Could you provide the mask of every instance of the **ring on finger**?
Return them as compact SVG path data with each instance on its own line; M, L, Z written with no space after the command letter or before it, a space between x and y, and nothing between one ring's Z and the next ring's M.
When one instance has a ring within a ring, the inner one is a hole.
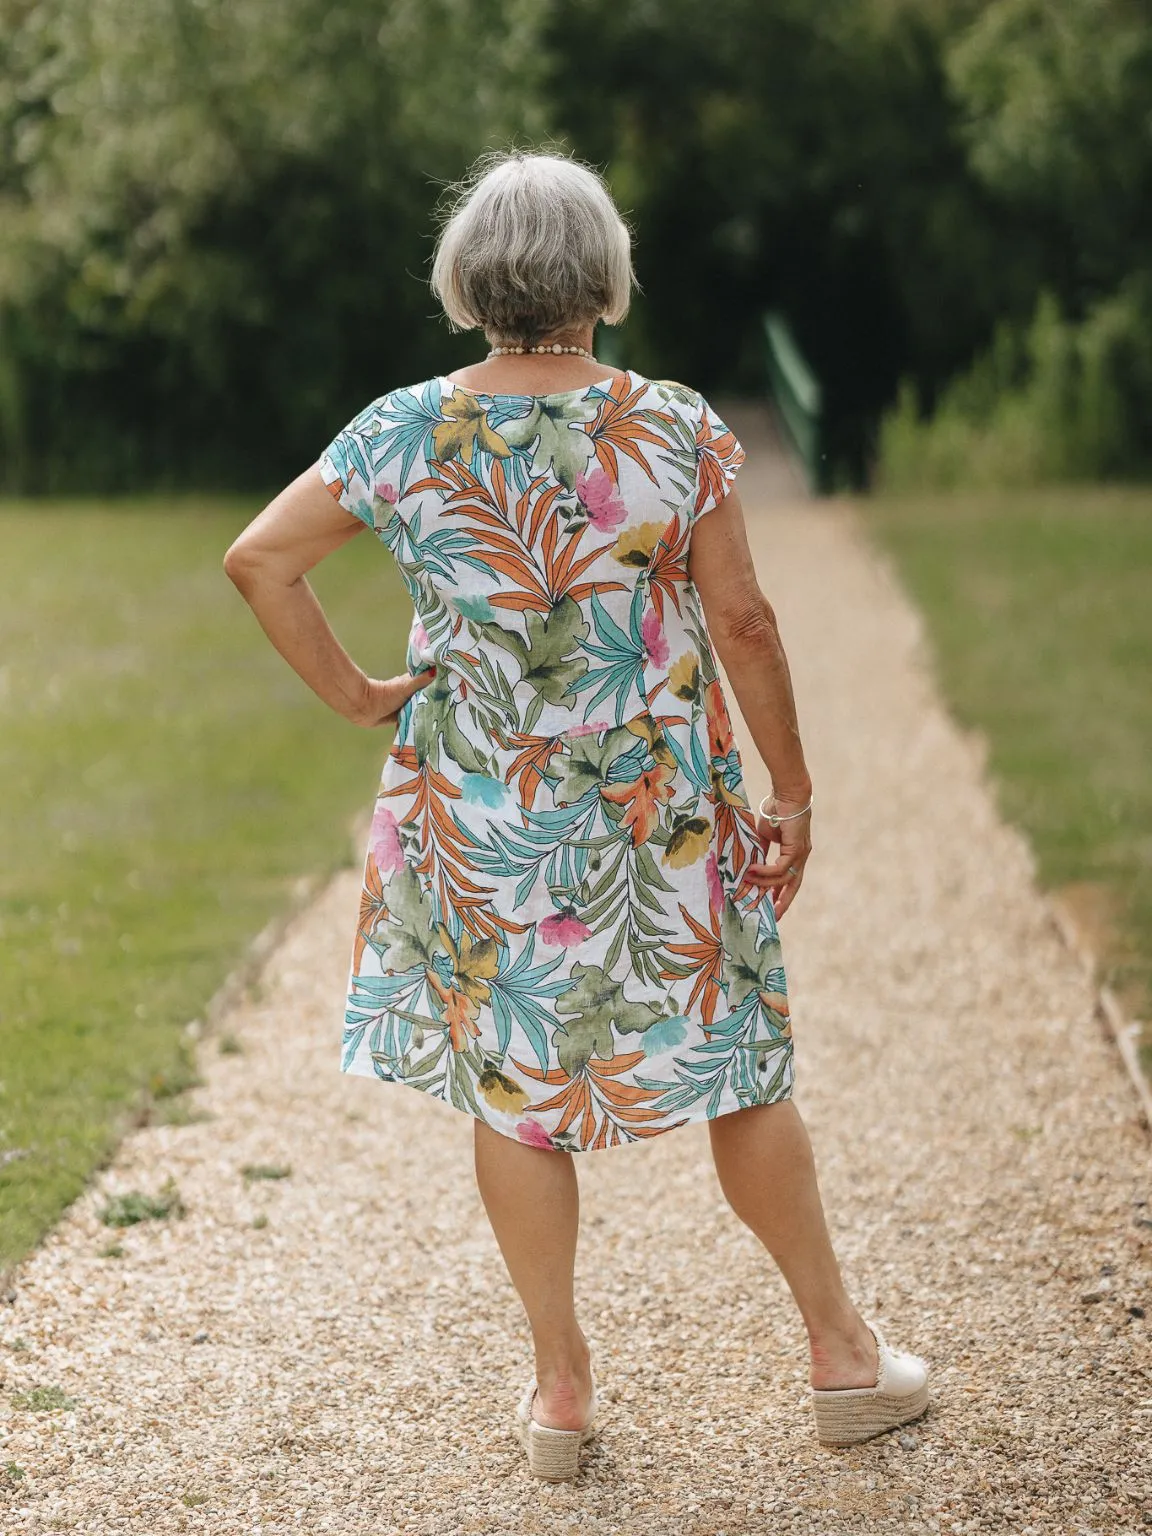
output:
M789 865L787 873L793 877L799 874L799 869L793 865Z

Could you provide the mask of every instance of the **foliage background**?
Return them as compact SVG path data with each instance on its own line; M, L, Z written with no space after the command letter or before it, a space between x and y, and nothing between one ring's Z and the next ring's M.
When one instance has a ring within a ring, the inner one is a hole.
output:
M475 355L476 339L450 336L424 286L438 195L489 144L558 142L605 168L636 230L642 293L621 342L634 367L711 388L761 388L760 313L783 308L827 389L829 450L839 479L862 483L882 464L893 483L932 480L1112 476L1148 471L1142 424L1152 403L1152 37L1142 0L712 0L387 0L153 0L0 0L0 489L25 492L134 487L270 487L296 471L366 398Z

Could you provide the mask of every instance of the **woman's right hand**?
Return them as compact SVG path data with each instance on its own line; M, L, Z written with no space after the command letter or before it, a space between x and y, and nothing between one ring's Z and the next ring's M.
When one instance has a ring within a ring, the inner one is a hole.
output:
M779 845L780 855L773 863L759 862L748 865L747 876L755 883L768 887L772 893L775 916L779 918L787 911L802 883L806 862L812 850L811 831L811 810L805 810L811 800L811 793L799 799L775 795L766 796L763 803L768 813L791 818L773 828L765 814L758 810L756 818L756 831L766 855L774 842Z

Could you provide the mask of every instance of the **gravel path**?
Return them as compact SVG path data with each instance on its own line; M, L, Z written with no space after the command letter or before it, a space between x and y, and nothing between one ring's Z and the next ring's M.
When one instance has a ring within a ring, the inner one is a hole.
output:
M797 1098L811 1131L831 1223L850 1285L897 1343L934 1363L935 1405L916 1427L846 1451L821 1450L810 1425L802 1333L781 1278L721 1198L703 1125L580 1160L584 1232L579 1285L605 1399L601 1432L578 1483L548 1487L529 1478L510 1418L531 1361L526 1334L473 1182L471 1122L443 1104L337 1071L339 1015L359 878L346 872L294 924L254 994L226 1020L245 1053L221 1055L214 1036L200 1045L205 1082L191 1097L207 1119L138 1131L22 1271L0 1316L0 1529L4 1532L267 1533L737 1536L741 1533L1132 1532L1152 1529L1152 1348L1152 1159L1131 1088L1093 1010L1087 983L1049 925L1022 841L998 821L983 783L980 752L943 716L925 667L919 624L847 509L789 499L761 422L732 413L751 451L742 481L763 577L789 647L816 796L816 850L802 895L781 924L797 1040ZM158 1189L172 1176L188 1213L115 1232L97 1218L109 1193ZM39 1411L18 1394L56 1388L75 1406ZM289 1165L283 1179L245 1180L245 1164Z

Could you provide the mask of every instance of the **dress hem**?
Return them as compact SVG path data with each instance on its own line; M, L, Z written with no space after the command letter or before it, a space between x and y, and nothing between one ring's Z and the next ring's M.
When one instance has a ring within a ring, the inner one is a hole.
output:
M348 1065L338 1067L343 1076L372 1079L386 1085L404 1087L455 1112L486 1125L521 1145L535 1145L517 1135L516 1126L528 1112L503 1114L495 1110L491 1119L478 1115L469 1107L456 1104L452 1100L419 1087L403 1078L382 1076L373 1069L354 1059ZM680 1119L640 1136L626 1135L620 1139L597 1145L552 1146L552 1150L580 1153L612 1150L622 1146L654 1141L668 1132L713 1120L760 1105L741 1102L737 1096L729 1092L722 1095L716 1110L710 1113L705 1102L692 1108ZM792 1100L795 1085L794 1072L789 1071L787 1090L764 1102L773 1104Z

